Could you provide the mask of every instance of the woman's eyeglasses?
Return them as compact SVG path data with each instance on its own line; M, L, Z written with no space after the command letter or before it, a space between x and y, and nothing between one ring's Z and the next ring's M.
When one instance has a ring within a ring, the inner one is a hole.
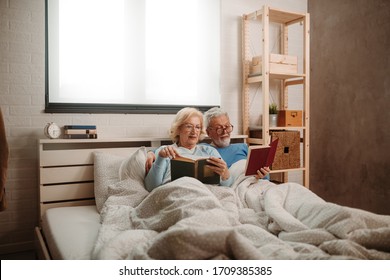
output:
M185 131L193 131L191 130L200 131L202 128L202 126L198 125L187 124L183 124L182 127Z
M224 126L220 126L215 128L210 127L207 129L214 130L215 130L218 135L222 135L226 130L226 133L231 133L233 130L233 125L228 125Z

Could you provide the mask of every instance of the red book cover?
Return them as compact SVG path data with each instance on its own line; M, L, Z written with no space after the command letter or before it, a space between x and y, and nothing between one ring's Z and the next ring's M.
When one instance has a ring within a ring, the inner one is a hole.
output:
M277 138L269 145L271 146L249 146L249 152L246 167L245 175L247 176L251 175L255 175L257 174L257 170L259 170L264 167L270 167L272 164L274 160L276 152L276 150L278 142L278 138Z

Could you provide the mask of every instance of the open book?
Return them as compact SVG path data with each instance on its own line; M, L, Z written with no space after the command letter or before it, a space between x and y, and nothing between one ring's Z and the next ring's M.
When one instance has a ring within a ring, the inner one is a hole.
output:
M220 184L220 176L212 171L207 165L213 165L206 160L210 157L193 156L195 155L185 156L181 156L177 157L171 160L171 179L172 181L181 177L187 176L195 178L206 184Z
M257 174L257 170L259 170L264 167L270 167L272 164L274 160L276 152L277 144L278 144L278 138L271 142L270 146L249 146L249 152L247 161L246 165L245 174L247 176L252 175L256 175Z

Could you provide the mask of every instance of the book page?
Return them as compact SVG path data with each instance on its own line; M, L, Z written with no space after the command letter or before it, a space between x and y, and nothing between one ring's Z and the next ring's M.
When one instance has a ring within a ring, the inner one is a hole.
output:
M175 158L175 159L184 160L195 161L204 159L208 159L209 157L210 156L205 156L193 155L188 154L184 155L181 155Z

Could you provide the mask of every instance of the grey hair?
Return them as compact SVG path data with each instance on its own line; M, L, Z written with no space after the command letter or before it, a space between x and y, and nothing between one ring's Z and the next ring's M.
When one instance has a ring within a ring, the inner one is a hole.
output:
M213 118L218 117L224 115L228 117L228 113L222 109L218 107L214 107L208 110L208 111L204 113L204 127L207 128L209 127L210 122Z

